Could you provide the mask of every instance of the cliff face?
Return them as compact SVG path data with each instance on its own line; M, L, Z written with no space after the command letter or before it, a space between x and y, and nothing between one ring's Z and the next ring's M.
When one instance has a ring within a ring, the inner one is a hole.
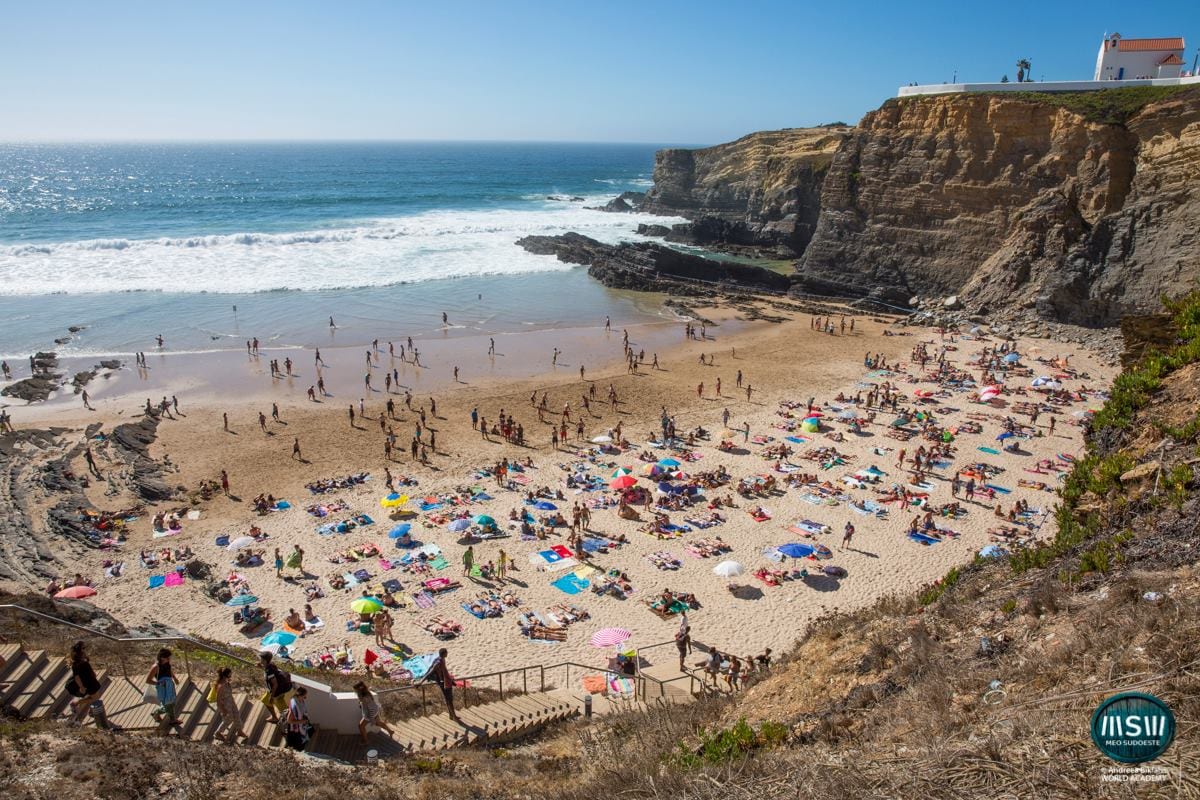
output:
M678 227L667 235L668 239L703 245L768 248L785 258L803 254L816 226L822 183L838 147L848 134L849 128L808 128L755 133L733 142L699 150L669 149L657 153L653 185L640 210L689 218L691 224Z
M1123 125L1091 122L1076 112L1038 101L1001 96L941 96L892 101L866 116L839 149L823 182L817 228L799 266L801 288L818 293L866 295L903 306L912 296L959 295L972 310L1026 309L1043 317L1090 325L1114 325L1123 313L1158 309L1160 295L1184 292L1200 272L1200 242L1193 229L1200 206L1195 180L1200 170L1200 92L1188 92L1144 108Z
M798 129L755 134L706 150L661 150L643 210L687 216L693 222L665 232L667 239L717 247L748 247L777 256L798 256L796 291L841 296L868 296L903 307L915 296L934 300L957 294L970 311L1018 310L1026 315L1092 326L1114 325L1127 313L1159 310L1161 296L1182 294L1200 277L1200 179L1200 89L1180 91L1136 110L1145 97L1126 89L1082 96L947 95L888 101L852 129Z

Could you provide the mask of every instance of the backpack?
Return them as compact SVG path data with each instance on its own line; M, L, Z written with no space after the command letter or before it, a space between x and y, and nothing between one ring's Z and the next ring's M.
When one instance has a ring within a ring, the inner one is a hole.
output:
M267 671L268 680L273 675L276 679L276 687L273 691L273 696L281 696L292 690L293 686L290 676L287 672L280 669L272 664L271 669Z
M68 675L65 685L65 691L72 696L77 698L81 698L85 696L78 686L75 674Z

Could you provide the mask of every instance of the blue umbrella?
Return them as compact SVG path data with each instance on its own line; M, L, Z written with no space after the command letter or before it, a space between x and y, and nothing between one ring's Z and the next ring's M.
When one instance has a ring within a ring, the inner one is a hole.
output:
M259 601L256 596L246 594L234 596L231 600L226 602L226 606L236 607L250 605Z
M1003 357L1003 361L1007 363L1015 363L1020 360L1020 356L1017 352L1009 353Z
M447 525L448 529L454 532L460 532L465 530L470 527L471 523L469 519L461 518L452 521Z
M278 645L286 647L294 643L297 639L297 635L284 631L277 630L265 635L261 641L261 645Z
M400 538L409 533L411 529L411 523L403 523L396 526L389 531L388 536L389 538L396 539Z
M553 510L557 510L557 506L550 502L546 501L539 501L533 507L540 510L548 511Z
M794 558L802 558L811 555L815 552L815 548L811 545L800 543L790 543L779 546L777 549L782 555Z
M1002 441L1015 435L1011 432L1004 432L999 435L996 438L997 441Z
M658 465L668 467L679 467L681 463L677 460L672 458L661 459L658 463Z

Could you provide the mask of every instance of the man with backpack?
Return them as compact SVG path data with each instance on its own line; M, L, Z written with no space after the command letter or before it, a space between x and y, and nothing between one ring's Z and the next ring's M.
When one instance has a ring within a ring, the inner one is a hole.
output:
M261 699L263 704L267 706L270 717L269 721L277 725L280 721L280 714L285 712L288 707L288 701L293 689L292 681L289 674L273 663L273 655L269 652L262 652L259 657L263 668L266 690Z

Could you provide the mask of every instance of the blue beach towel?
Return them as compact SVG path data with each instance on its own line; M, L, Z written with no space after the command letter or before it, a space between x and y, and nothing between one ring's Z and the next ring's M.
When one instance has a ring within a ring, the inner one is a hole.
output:
M153 575L148 577L148 589L155 589L163 586L165 581L165 575Z
M981 446L977 448L979 451L993 455L999 455L1001 452L993 448Z
M1006 494L1010 494L1011 490L997 485L988 483L985 486L999 493Z
M539 552L539 554L543 559L549 563L554 563L562 559L562 556L552 550L544 550Z
M579 578L572 573L569 573L552 582L551 585L567 594L572 595L577 594L587 589L590 585L590 581Z
M910 532L908 535L911 540L924 545L932 545L937 543L941 540L919 532Z

